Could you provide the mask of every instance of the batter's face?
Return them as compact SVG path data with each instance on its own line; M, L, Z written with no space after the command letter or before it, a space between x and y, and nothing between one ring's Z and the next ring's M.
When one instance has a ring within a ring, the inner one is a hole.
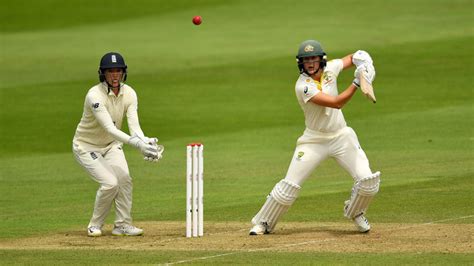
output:
M110 69L106 69L105 72L105 78L108 84L114 88L119 88L123 78L123 69L119 68L114 68Z
M311 75L315 74L319 71L321 59L321 57L317 56L312 56L310 57L304 57L303 60L303 65L307 73Z

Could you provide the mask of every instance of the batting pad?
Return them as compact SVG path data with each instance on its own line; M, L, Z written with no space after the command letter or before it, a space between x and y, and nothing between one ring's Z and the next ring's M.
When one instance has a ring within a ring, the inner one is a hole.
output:
M277 183L271 192L268 196L266 201L259 212L255 216L252 220L252 223L256 225L262 223L267 225L267 231L270 232L272 231L277 223L279 218L286 212L296 199L298 194L301 187L293 182L284 179Z
M368 177L363 178L355 183L353 187L351 198L348 203L344 209L344 215L348 218L352 219L360 215L365 213L370 203L374 196L378 193L379 189L380 179L380 172L377 172Z

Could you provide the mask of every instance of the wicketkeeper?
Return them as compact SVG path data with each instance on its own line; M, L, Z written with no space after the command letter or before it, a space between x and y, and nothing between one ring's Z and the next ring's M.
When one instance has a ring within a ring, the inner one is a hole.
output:
M100 61L99 74L100 83L91 88L86 95L83 114L80 122L77 127L73 141L73 152L76 159L100 186L97 192L93 214L88 226L88 236L101 236L104 222L113 203L115 203L116 218L114 224L113 235L137 236L143 234L143 230L132 225L131 211L132 205L132 179L130 175L127 162L122 149L123 143L128 144L140 150L146 161L157 162L162 156L163 146L157 144L158 139L146 137L140 127L137 110L137 96L135 90L124 83L127 77L127 66L119 53L112 52L104 55ZM123 116L126 115L131 136L121 131Z
M375 70L371 56L366 52L360 50L341 59L337 59L327 62L327 57L319 42L312 40L307 40L300 45L296 56L300 75L296 83L295 89L298 102L304 112L306 129L303 134L297 141L297 145L287 173L285 178L278 182L268 196L265 203L252 220L253 226L250 231L250 235L268 234L273 231L280 217L286 212L296 199L303 183L320 163L330 156L355 179L350 197L344 204L344 215L353 221L360 232L366 232L370 231L370 224L364 216L372 199L379 191L380 172L372 172L366 155L360 146L357 136L353 129L347 126L341 109L352 97L361 83L359 77L364 78L371 85L375 77ZM337 86L337 79L340 72L352 66L356 65L355 78L348 88L339 94Z

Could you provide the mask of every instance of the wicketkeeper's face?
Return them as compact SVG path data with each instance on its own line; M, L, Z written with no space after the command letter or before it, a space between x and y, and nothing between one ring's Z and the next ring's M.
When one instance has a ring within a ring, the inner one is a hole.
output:
M123 69L119 68L114 68L110 69L106 69L105 72L105 78L108 84L112 86L114 88L119 88L121 83L123 79L123 73L124 75Z
M306 71L308 73L311 75L316 73L319 69L321 60L321 57L317 56L313 56L309 57L304 57L303 60L303 64Z

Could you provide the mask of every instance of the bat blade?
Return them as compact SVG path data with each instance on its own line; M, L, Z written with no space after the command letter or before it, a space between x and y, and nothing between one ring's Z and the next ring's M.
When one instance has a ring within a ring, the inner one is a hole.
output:
M376 98L374 92L373 86L367 81L364 75L363 71L362 71L359 77L361 85L361 89L364 95L370 100L374 103L376 103Z

